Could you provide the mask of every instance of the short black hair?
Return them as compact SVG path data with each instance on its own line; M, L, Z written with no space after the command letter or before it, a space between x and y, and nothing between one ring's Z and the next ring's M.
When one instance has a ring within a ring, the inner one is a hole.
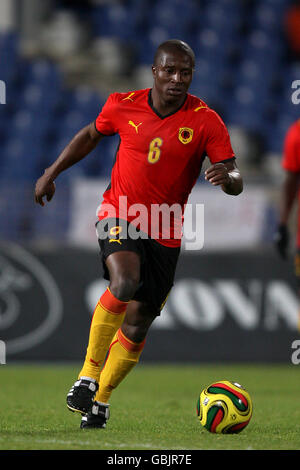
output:
M178 51L189 56L191 60L192 66L194 69L195 65L195 56L194 52L190 46L188 44L181 40L175 39L172 39L165 41L159 45L155 53L153 65L158 65L162 52L171 52Z

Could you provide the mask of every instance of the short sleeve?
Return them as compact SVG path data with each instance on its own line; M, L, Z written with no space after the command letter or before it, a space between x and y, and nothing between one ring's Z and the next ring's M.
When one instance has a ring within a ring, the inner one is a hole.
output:
M291 126L286 135L284 142L283 154L282 163L282 167L286 170L294 172L300 172L300 122Z
M95 127L98 132L102 134L107 136L116 134L118 132L117 129L116 119L115 118L117 114L116 112L117 102L115 98L115 94L111 94L108 98L97 118L95 121Z
M205 150L207 155L212 163L222 162L222 161L235 158L235 156L232 148L229 134L227 129L223 121L219 115L213 110L209 109L209 114L207 117L207 138Z

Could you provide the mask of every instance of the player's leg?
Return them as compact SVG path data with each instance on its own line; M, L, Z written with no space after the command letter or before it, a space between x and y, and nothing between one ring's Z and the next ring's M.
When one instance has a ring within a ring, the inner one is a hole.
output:
M106 261L111 280L109 286L101 298L94 313L91 324L89 340L85 361L79 376L87 376L97 380L107 351L114 334L123 322L125 311L138 286L140 269L140 260L138 255L133 252L121 251L109 255Z
M119 329L124 319L125 311L139 284L140 272L140 257L136 252L126 251L117 251L110 254L106 260L106 265L109 271L110 282L109 286L101 297L95 309L91 323L88 345L84 363L77 380L67 396L67 406L71 411L87 412L91 407L98 388L98 378L108 349L115 332Z
M122 325L116 333L112 342L103 368L101 372L99 389L95 398L102 402L107 403L112 392L138 362L144 346L147 333L151 324L159 312L151 310L151 307L142 302L133 301L129 305L126 312L125 318Z
M103 403L107 403L112 392L123 379L137 363L142 351L147 333L153 321L160 313L172 288L180 249L166 247L150 239L143 240L144 258L144 262L141 267L141 275L142 283L127 308L124 320L121 327L118 330L109 348L109 353L100 377L100 386L95 399Z
M135 366L138 362L144 346L147 333L151 324L159 312L147 304L142 302L132 300L128 306L122 326L117 331L110 345L103 368L101 372L99 384L99 389L96 395L93 408L87 415L82 418L81 424L81 428L90 428L95 427L100 428L104 428L109 417L109 407L108 403L112 392L124 379Z
M148 330L156 316L160 314L172 287L179 253L179 249L168 248L150 240L144 242L144 262L141 267L141 284L127 308L125 318L121 327L112 340L104 367L101 373L99 382L100 386L95 398L95 402L92 410L82 418L81 428L104 428L109 415L109 408L108 401L112 392L122 381L138 362L143 349L145 340Z

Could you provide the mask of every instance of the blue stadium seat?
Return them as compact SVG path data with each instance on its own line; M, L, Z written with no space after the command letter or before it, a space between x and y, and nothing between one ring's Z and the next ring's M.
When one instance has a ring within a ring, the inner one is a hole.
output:
M210 61L214 64L225 61L225 57L226 51L225 52L226 43L225 38L222 38L222 35L216 33L213 28L204 28L197 36L196 45L196 49L195 54L201 59Z
M32 83L31 76L31 72L32 62L26 58L22 56L19 56L16 65L16 77L17 75L16 81L18 86L23 89L27 85Z
M274 2L263 2L255 6L253 13L250 18L250 22L258 28L266 32L274 33L276 35L283 31L283 9L274 4Z
M250 58L257 62L270 65L279 59L282 51L282 46L280 38L269 34L265 31L260 29L254 29L247 38L243 41L242 48L243 57L250 59Z
M71 188L66 179L62 179L62 174L58 177L55 195L49 204L47 202L44 208L34 203L30 209L30 218L31 240L36 242L54 240L64 241L66 239L69 227L70 219L70 208Z
M201 84L201 82L214 83L219 84L222 79L222 74L225 73L226 67L225 62L221 61L216 61L205 58L200 57L196 62L195 71L193 77L193 82Z
M227 68L223 62L217 62L199 59L196 64L196 68L190 89L190 93L194 94L205 101L209 105L213 107L217 106L224 109L226 99L225 94L225 81Z
M96 151L95 159L97 162L97 174L102 177L108 178L110 177L112 168L115 161L117 151L119 144L119 135L105 137L99 144Z
M299 80L300 78L300 62L292 62L294 63L288 64L283 68L282 69L281 77L284 90L292 90L292 84L295 80Z
M69 112L73 111L81 113L87 123L94 121L97 117L101 110L105 102L104 96L100 96L100 94L90 89L91 88L78 87L73 91L72 95L72 99L68 107Z
M205 28L211 28L218 34L220 34L226 37L229 35L233 35L237 32L240 27L242 23L243 17L243 11L242 7L241 2L231 1L232 2L219 1L217 2L208 2L205 6L201 11L199 17L199 26L200 28L203 24Z
M237 3L236 0L218 0L218 2L217 3L223 7L229 9L234 9L239 7L240 6L240 2Z
M13 31L8 31L10 32L0 32L0 50L1 54L14 55L18 54L19 39L17 34Z
M149 65L149 66L153 64L153 59L157 48L160 43L168 39L169 37L168 31L161 27L152 27L148 31L138 42L136 54L138 63L144 65Z
M177 0L164 0L160 2L151 4L151 15L148 14L149 22L149 27L142 31L137 40L137 61L141 64L149 65L153 63L153 57L158 46L164 41L173 38L179 38L194 47L194 40L197 29L197 25L200 11L198 2L191 0L184 1L184 9L181 1ZM180 13L180 21L174 21L174 18L177 18Z
M261 114L255 111L242 108L235 108L233 107L229 113L227 108L227 113L226 124L239 127L249 132L256 133L260 135L263 122L263 118Z
M252 93L254 100L253 105L261 107L262 105L266 107L271 98L273 91L275 74L272 68L268 69L252 60L245 60L240 65L235 75L235 85L236 89L241 89L248 90L248 93Z
M293 122L295 122L295 118L289 114L287 114L283 112L278 115L277 124L277 128L281 135L285 135L288 129ZM300 114L299 113L297 118L296 116L296 119L299 118Z
M64 135L62 132L60 136L59 134L53 136L51 140L48 145L47 160L47 165L49 165L55 161L66 146L70 141L72 137Z
M112 37L129 40L135 40L136 34L136 21L135 10L118 3L110 5L108 4L94 6L93 11L91 16L91 20L93 31L96 36L107 37Z
M60 89L62 84L62 79L61 74L59 69L55 64L50 61L46 59L42 59L38 60L35 60L31 62L28 61L27 68L27 78L30 83L39 84L40 86L44 85L49 87L49 91L54 88L56 89Z
M220 92L219 88L213 84L204 83L200 83L197 87L195 86L191 87L190 92L192 94L203 100L208 106L213 107L215 106L216 102L218 102L218 98L220 98L219 92Z
M34 204L33 199L33 185L25 181L17 181L13 178L9 180L1 175L0 184L1 189L0 194L0 238L12 241L23 242L30 238L31 234L30 229L30 216L31 210Z
M277 120L273 125L269 125L265 130L264 134L265 140L265 146L268 151L273 152L278 154L282 154L283 150L285 136L287 131L290 126L297 118L295 118L289 114L286 114L283 110L278 116Z
M66 113L67 114L62 115L60 119L57 123L56 133L58 140L62 139L68 140L72 139L82 128L89 124L90 121L88 116L84 113L76 109L72 110L72 109Z
M47 84L42 85L33 83L26 86L19 98L19 107L35 113L35 115L42 115L47 114L53 111L57 100L58 100L58 91L54 88L48 88Z
M293 120L299 119L300 117L300 103L296 104L291 101L291 97L290 99L286 99L282 102L280 107L281 111L282 114L288 116ZM298 98L299 100L299 95Z
M193 0L186 0L184 3L184 7L180 0L164 0L154 4L151 13L151 23L157 27L160 27L168 31L169 38L180 38L186 41L192 33L196 32L199 17L200 13L199 4ZM177 20L180 16L180 21Z
M227 122L229 124L243 127L247 130L256 132L260 132L264 118L265 101L258 99L254 90L248 87L241 86L236 88L232 97L232 99L226 110Z
M34 139L31 135L26 140L22 138L17 138L14 136L6 141L5 147L3 148L1 164L1 177L12 181L21 180L35 180L40 174L42 165L43 149L42 141L38 139Z
M15 79L16 66L18 58L18 54L19 40L17 35L13 32L2 32L0 35L0 47L1 69L1 79L8 83L9 83Z
M13 115L8 128L7 127L7 132L8 136L26 140L26 139L39 138L44 138L48 130L49 124L51 120L51 115L45 113L37 116L36 113L32 112L27 109L21 109Z
M256 61L252 58L247 58L241 61L238 66L236 72L236 81L235 79L236 84L246 84L250 85L253 84L258 87L263 86L266 82L270 83L270 81L273 75L273 69L266 66Z
M5 83L6 102L5 106L1 106L1 107L5 108L5 112L8 113L13 113L17 111L19 107L20 98L22 93L22 89L16 84L14 80L12 80ZM0 73L0 79L2 78L1 71Z
M293 2L293 0L256 0L256 8L258 8L262 6L266 6L271 7L275 10L276 15L282 15Z
M2 146L4 141L7 137L7 133L9 132L10 127L10 123L13 114L7 105L0 105L0 139ZM0 161L1 159L1 151L0 153Z
M153 0L142 0L144 1L136 0L128 0L128 4L127 8L134 16L135 30L138 38L141 33L143 35L152 23L152 19L149 13L153 6Z
M69 180L73 177L84 176L98 176L99 174L98 162L97 158L95 154L98 150L93 150L89 155L60 175L60 179ZM74 134L66 135L65 136L63 132L51 141L47 147L47 153L45 153L45 167L51 165L58 157L63 150L69 143ZM103 144L100 142L99 146Z

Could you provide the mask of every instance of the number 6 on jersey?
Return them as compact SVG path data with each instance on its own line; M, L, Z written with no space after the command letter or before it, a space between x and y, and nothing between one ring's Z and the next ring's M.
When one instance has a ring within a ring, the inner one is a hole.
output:
M161 148L163 141L160 137L156 137L150 142L148 156L148 162L151 163L155 163L159 160L161 152L160 146Z

